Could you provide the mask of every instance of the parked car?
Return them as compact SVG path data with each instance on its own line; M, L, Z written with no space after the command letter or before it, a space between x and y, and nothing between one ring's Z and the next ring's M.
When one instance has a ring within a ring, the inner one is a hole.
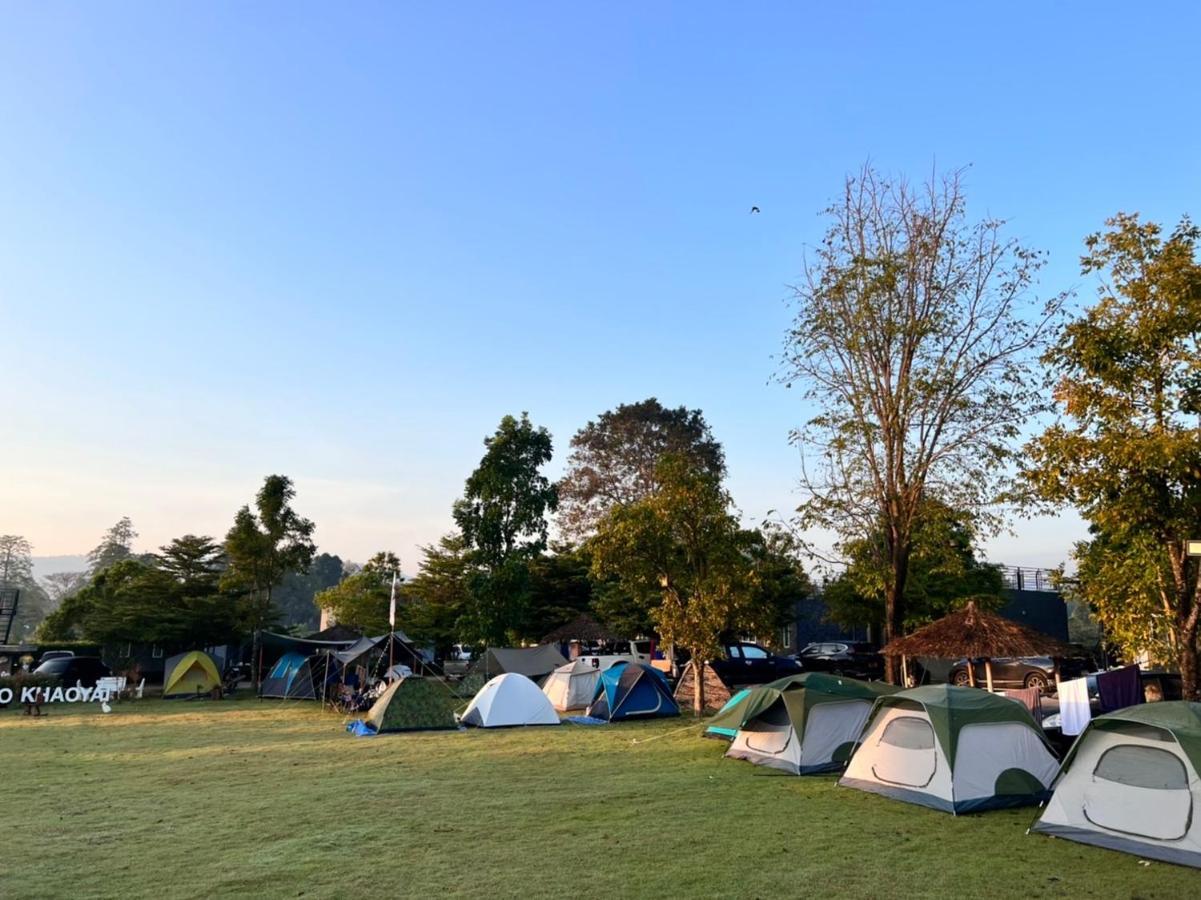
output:
M1037 688L1044 693L1052 690L1055 683L1055 660L1049 657L1024 657L1020 658L997 658L991 660L992 679L994 688ZM1084 657L1075 657L1060 660L1060 679L1067 680L1083 676L1092 668L1091 661ZM952 684L964 686L970 683L966 659L960 659L952 666L947 679ZM983 687L986 683L986 671L983 659L972 661L976 685Z
M37 674L53 677L64 687L74 687L78 681L83 687L93 688L100 678L112 676L111 669L98 658L92 657L61 657L43 662L33 671Z
M709 664L722 681L729 687L764 684L782 677L802 673L802 666L793 658L775 655L760 645L749 642L730 642L725 645L725 654L722 659L712 660Z
M70 658L75 656L74 652L70 650L51 650L43 652L38 663L43 663L51 660L63 658Z
M866 642L844 641L810 643L799 652L797 659L805 670L825 672L866 680L881 679L884 675L884 660L874 645Z

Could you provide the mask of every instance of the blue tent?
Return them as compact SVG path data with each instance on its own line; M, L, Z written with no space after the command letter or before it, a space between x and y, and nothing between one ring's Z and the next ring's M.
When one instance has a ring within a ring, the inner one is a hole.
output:
M311 669L305 656L295 652L288 652L278 660L261 686L260 697L302 699L315 699L315 693Z
M667 680L661 672L646 664L619 662L601 674L591 706L587 710L587 716L612 721L618 721L633 718L663 717L679 715L679 708L673 697Z

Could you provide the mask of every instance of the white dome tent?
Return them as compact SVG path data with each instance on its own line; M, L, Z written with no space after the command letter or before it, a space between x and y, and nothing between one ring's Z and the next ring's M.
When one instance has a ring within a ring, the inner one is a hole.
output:
M559 725L560 721L550 701L532 680L523 675L515 673L506 673L493 678L475 695L459 719L461 724L485 728L536 725Z
M562 712L572 709L585 708L591 703L596 691L596 686L601 674L600 669L580 660L576 660L563 666L556 668L547 679L542 690L555 709Z

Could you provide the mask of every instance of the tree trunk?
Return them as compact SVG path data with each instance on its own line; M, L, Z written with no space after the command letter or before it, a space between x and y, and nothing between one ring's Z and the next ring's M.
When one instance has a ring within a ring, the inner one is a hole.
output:
M1183 699L1196 700L1201 698L1198 681L1199 672L1197 639L1201 607L1198 603L1198 584L1201 580L1201 573L1191 571L1196 567L1187 555L1186 542L1168 542L1168 551L1176 597L1176 614L1173 631L1175 639L1174 648L1181 677Z
M693 700L694 712L696 716L703 716L705 708L705 663L698 653L694 651L692 655L692 661L694 672L694 696Z
M903 598L907 580L909 559L907 548L902 548L894 541L890 553L891 582L885 589L884 644L889 642L903 635L904 607ZM886 680L891 684L900 684L901 675L898 656L890 656L885 659L886 667L885 672Z

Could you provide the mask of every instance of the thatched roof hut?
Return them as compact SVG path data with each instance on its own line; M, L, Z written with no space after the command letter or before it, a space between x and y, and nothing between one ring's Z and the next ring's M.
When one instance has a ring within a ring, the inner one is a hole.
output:
M879 651L885 656L916 657L931 657L943 659L984 659L991 689L991 659L1035 656L1064 657L1073 655L1071 648L1054 638L993 613L978 609L974 601L969 601L964 608L948 615L907 635L891 641Z
M619 637L586 614L581 614L576 619L545 635L541 638L541 643L562 643L572 641L595 642L615 640Z

